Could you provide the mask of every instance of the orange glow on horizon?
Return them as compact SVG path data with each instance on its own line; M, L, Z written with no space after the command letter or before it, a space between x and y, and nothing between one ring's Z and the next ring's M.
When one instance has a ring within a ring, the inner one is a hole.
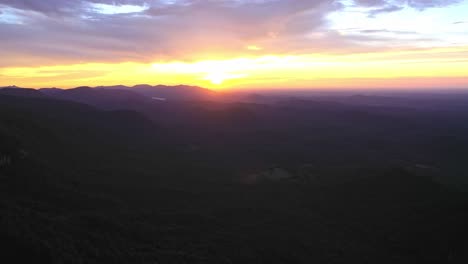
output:
M172 61L166 62L156 62L151 64L130 62L122 63L93 63L30 67L12 67L0 68L0 86L14 85L33 88L46 87L60 87L67 88L85 85L91 86L123 84L132 85L144 83L173 85L180 84L196 85L216 90L254 88L252 89L273 88L365 88L394 87L399 88L410 87L468 87L468 47L445 48L338 55L317 54L299 55L273 55L215 60L204 60L193 62Z

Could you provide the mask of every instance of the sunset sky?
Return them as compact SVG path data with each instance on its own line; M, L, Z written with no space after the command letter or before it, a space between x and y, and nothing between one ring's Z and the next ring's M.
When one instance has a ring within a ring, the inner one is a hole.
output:
M191 84L219 90L256 88L468 88L468 0L250 0L0 0L0 86L15 85L25 87L59 87L66 88L84 85L95 86L101 85L170 84Z

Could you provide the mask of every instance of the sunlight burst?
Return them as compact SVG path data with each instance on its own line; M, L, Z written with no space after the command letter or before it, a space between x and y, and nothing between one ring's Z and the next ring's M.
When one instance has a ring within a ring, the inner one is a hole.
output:
M210 81L211 83L216 85L220 85L227 80L234 79L236 79L246 77L246 74L233 74L219 71L215 71L210 73L205 76L204 80Z

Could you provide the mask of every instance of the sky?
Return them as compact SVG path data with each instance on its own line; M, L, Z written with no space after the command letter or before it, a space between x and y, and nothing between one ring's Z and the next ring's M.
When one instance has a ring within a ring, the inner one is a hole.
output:
M161 84L184 84L197 85L217 90L252 89L345 89L350 88L397 89L468 88L468 0L216 0L0 0L0 86L14 85L34 88L112 85Z

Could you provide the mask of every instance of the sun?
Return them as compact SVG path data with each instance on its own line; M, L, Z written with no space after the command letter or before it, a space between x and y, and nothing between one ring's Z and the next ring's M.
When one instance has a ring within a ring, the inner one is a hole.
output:
M207 80L211 82L213 84L217 85L221 85L225 80L229 79L229 77L226 73L218 72L214 72L210 73L205 76L205 80Z
M252 76L247 72L251 70L254 64L251 59L237 58L238 59L224 60L211 60L199 61L190 63L177 61L166 63L155 63L151 64L151 72L156 72L160 74L170 74L179 78L182 76L188 76L196 79L196 81L204 81L201 83L207 85L206 81L217 86L230 82L229 85L235 84L231 80L244 78Z

